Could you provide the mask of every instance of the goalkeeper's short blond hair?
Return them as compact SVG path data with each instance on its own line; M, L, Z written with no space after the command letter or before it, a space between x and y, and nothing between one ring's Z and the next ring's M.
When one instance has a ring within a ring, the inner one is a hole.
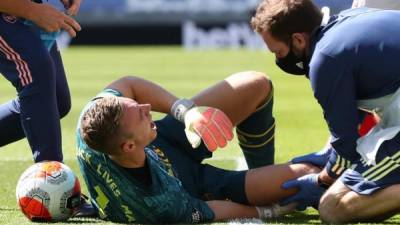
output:
M80 132L83 139L89 147L100 152L112 155L114 153L113 150L118 144L120 132L120 123L123 113L123 105L121 101L115 96L107 96L94 100L95 102L90 107L83 115L81 121Z

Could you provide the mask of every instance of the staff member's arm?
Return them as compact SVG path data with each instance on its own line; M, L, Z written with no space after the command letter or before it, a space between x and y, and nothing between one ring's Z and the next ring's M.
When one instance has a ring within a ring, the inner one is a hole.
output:
M76 37L76 32L81 30L80 25L74 19L63 13L59 11L53 7L47 4L40 4L33 2L29 0L0 0L0 12L6 13L12 15L26 19L31 21L43 29L48 32L54 32L63 29L69 33L71 37ZM79 7L80 1L77 1L71 5L72 14L77 12L77 7Z

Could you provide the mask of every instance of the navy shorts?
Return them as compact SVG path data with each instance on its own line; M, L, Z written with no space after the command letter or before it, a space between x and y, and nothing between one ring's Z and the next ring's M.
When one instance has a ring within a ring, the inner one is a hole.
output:
M397 134L393 139L383 142L378 150L376 158L376 165L367 165L364 160L359 160L351 169L347 169L342 175L340 179L345 185L354 191L360 194L370 195L376 191L395 184L400 184L400 134Z
M245 181L246 171L234 171L222 169L206 164L201 163L203 159L211 157L212 153L208 151L203 142L198 148L193 149L188 141L184 132L184 124L170 116L164 118L156 122L158 132L158 136L152 145L159 149L166 154L168 160L172 165L173 171L176 177L180 179L185 190L194 197L206 200L231 200L238 203L249 204L245 192Z

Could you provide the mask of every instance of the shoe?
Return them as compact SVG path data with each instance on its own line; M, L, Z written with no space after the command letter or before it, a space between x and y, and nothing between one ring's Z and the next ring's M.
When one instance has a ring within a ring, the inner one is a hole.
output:
M73 217L86 218L94 218L98 217L98 215L97 211L90 202L89 197L83 194L81 194L81 203L76 209L74 213Z

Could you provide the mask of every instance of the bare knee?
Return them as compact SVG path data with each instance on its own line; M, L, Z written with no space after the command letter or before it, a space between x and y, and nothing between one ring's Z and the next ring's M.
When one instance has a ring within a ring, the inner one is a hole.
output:
M245 72L240 72L232 75L229 79L236 79L240 80L242 84L245 84L245 86L254 92L254 98L258 99L260 103L259 105L262 105L269 96L271 92L272 88L272 83L271 81L265 73L254 71L243 71Z
M344 185L340 182L336 182L322 197L320 201L319 208L319 212L321 220L326 223L333 224L337 224L349 222L353 220L361 210L360 202L357 194L349 189Z
M306 174L317 173L321 172L321 170L320 168L315 166L311 164L305 163L297 163L295 164L290 164L290 167L295 174L296 177L300 177L306 175Z
M319 208L320 212L321 220L328 223L337 223L360 222L375 222L382 221L394 215L399 212L400 208L398 193L400 192L400 185L393 185L369 195L364 195L356 193L348 188L342 183L337 181L321 199Z
M246 71L248 72L244 72L249 79L251 79L252 87L253 85L254 90L260 91L260 94L262 94L266 96L268 96L271 90L272 86L271 81L268 76L264 73L256 71Z
M339 207L340 199L339 199L331 194L327 193L321 198L320 203L318 209L319 211L320 219L325 223L333 224L340 223L340 217L338 213L340 211Z

